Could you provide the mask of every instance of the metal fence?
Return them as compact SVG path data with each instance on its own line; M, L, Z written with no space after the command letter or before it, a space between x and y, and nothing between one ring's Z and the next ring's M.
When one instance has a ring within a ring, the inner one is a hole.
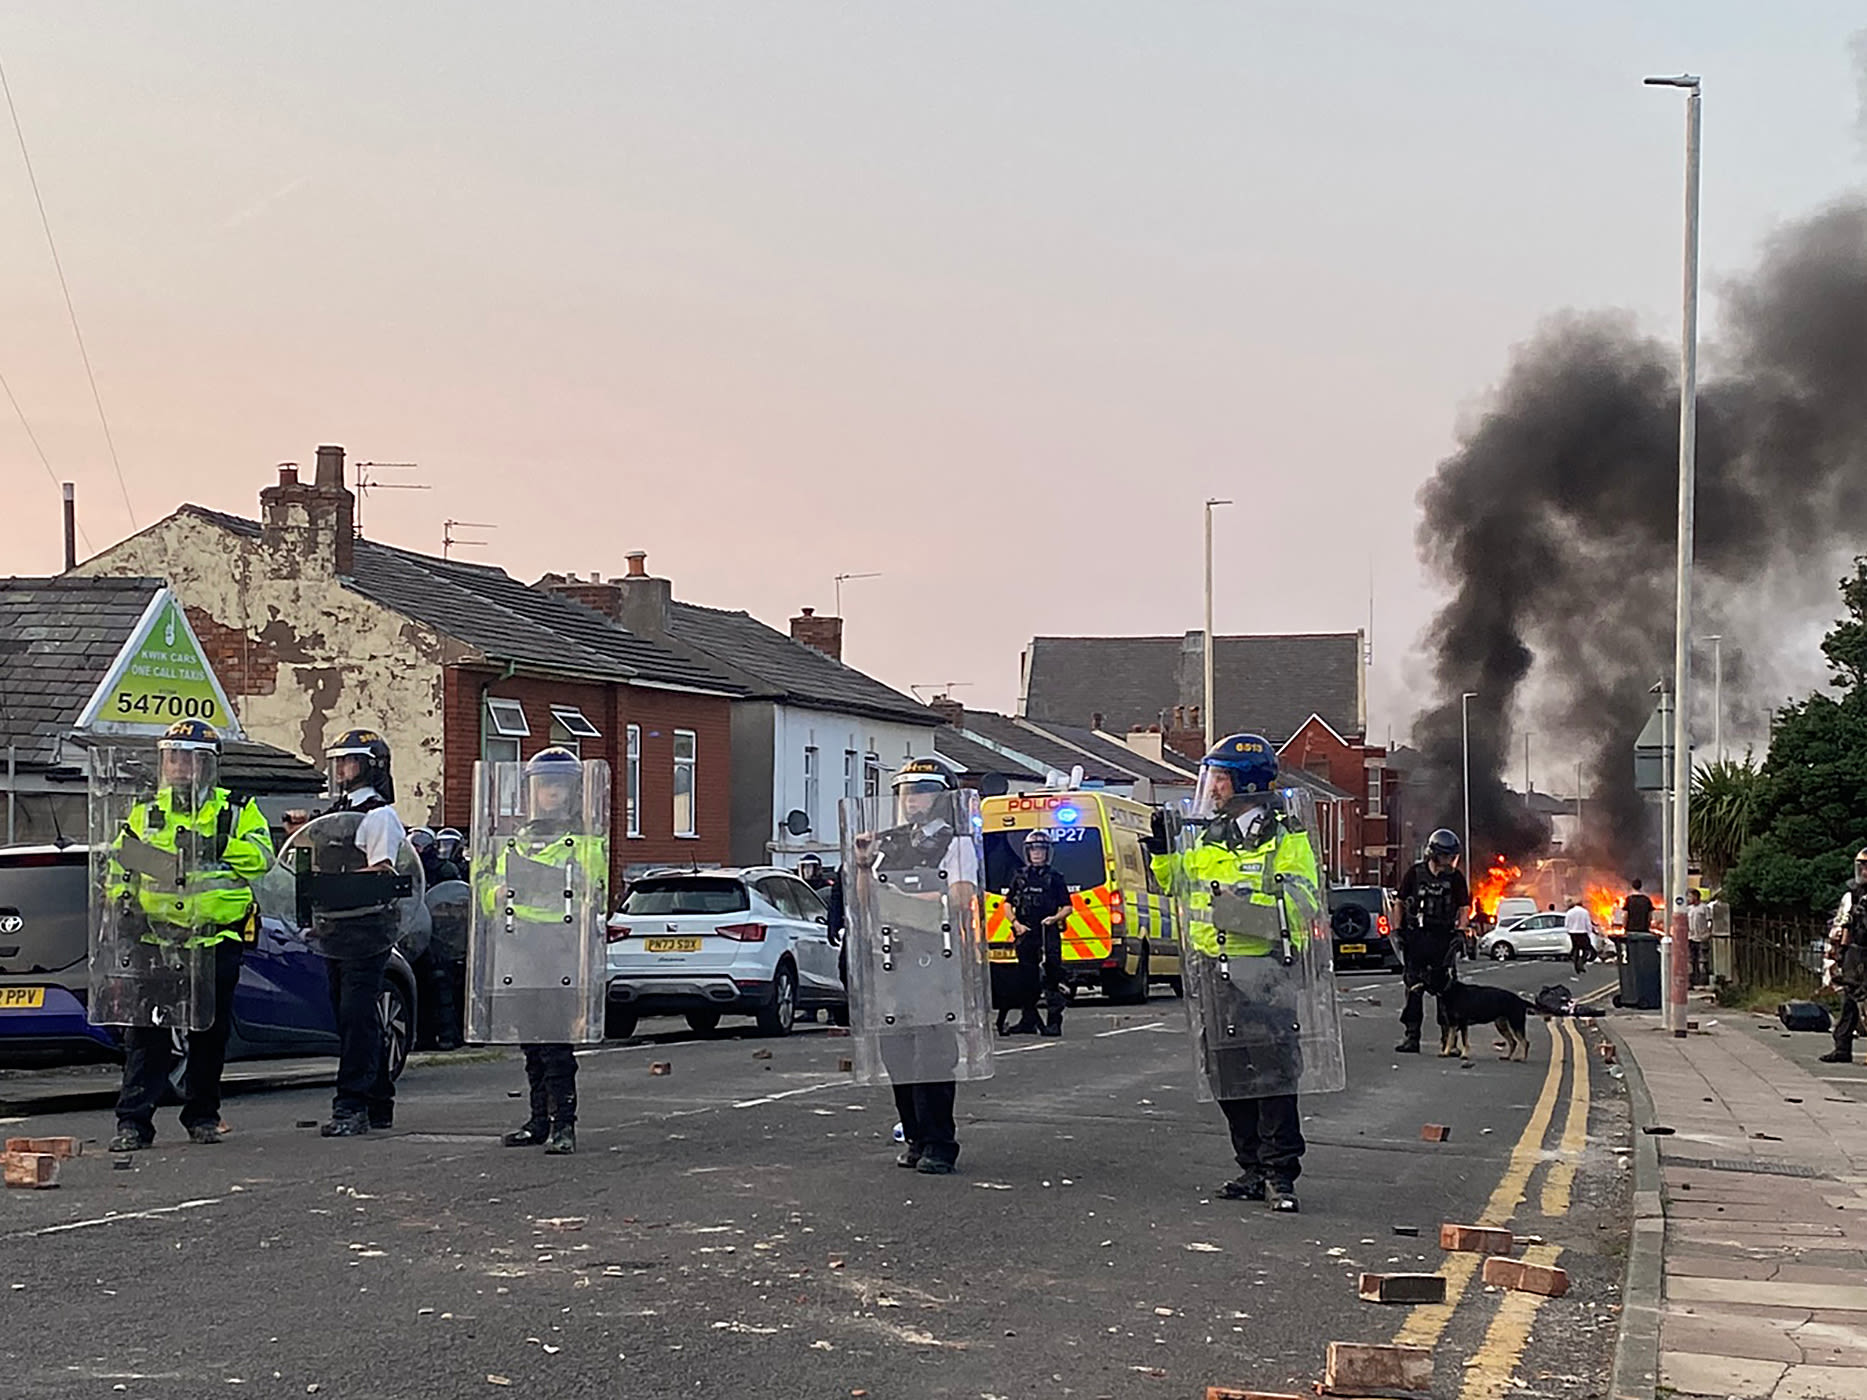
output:
M1812 917L1780 917L1734 914L1730 922L1731 980L1743 986L1781 988L1809 996L1819 989L1827 927L1825 922Z

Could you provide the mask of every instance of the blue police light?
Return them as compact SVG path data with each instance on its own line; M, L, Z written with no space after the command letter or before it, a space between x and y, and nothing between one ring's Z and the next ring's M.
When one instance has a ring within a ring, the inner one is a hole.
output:
M1064 825L1074 825L1079 819L1079 813L1077 809L1068 806L1056 808L1055 817L1058 823Z

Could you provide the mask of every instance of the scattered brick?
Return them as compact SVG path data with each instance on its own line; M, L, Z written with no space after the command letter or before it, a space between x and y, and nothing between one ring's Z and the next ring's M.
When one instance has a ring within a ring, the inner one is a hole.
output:
M1446 1300L1447 1280L1443 1275L1413 1273L1391 1274L1362 1273L1358 1282L1361 1300L1386 1304L1441 1304Z
M1482 1280L1488 1285L1550 1297L1562 1297L1568 1292L1568 1277L1565 1271L1557 1267L1537 1265L1520 1260L1493 1256L1485 1260Z
M752 1058L756 1060L769 1060L773 1058L773 1052L769 1049L760 1049L753 1052Z
M1440 1246L1442 1250L1457 1252L1471 1252L1490 1255L1510 1254L1516 1245L1511 1231L1498 1228L1442 1223L1440 1230Z
M74 1137L53 1137L49 1138L10 1138L6 1140L5 1151L11 1153L35 1153L50 1154L62 1160L81 1154L81 1140Z
M672 1066L670 1062L658 1062L650 1063L649 1071L652 1076L666 1076L671 1074Z
M1391 1227L1392 1233L1397 1236L1418 1237L1420 1232L1419 1227L1412 1225L1397 1225Z
M1331 1342L1328 1346L1324 1380L1321 1388L1324 1394L1345 1395L1385 1395L1397 1390L1431 1392L1433 1367L1431 1350L1425 1347L1389 1344L1366 1344Z
M30 1189L42 1189L58 1186L59 1158L49 1153L9 1151L0 1155L5 1186L9 1188Z
M1444 1142L1450 1140L1450 1129L1447 1125L1429 1124L1423 1125L1420 1134L1421 1140L1428 1142Z
M839 1072L853 1072L854 1066L853 1059L847 1058L841 1058L838 1063Z

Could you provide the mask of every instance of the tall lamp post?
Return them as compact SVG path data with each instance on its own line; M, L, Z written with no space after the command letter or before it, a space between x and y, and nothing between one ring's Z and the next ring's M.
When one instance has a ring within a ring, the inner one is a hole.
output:
M1466 868L1468 875L1474 868L1475 857L1471 847L1469 717L1469 701L1477 696L1477 692L1462 692L1461 701L1463 777L1463 844L1466 856Z
M1676 1038L1685 1038L1688 970L1686 892L1688 884L1691 753L1689 740L1691 612L1695 487L1696 387L1701 125L1701 79L1695 75L1683 74L1673 77L1648 77L1645 84L1682 89L1686 94L1684 229L1677 542L1675 667L1673 705L1673 796L1669 900L1671 912L1670 937L1662 946L1665 1023Z
M1712 634L1699 639L1712 645L1713 653L1713 684L1714 688L1713 709L1713 750L1716 760L1722 764L1725 757L1722 735L1722 679L1721 634Z
M1209 752L1217 742L1216 719L1214 708L1215 672L1214 631L1213 509L1233 504L1228 500L1209 498L1204 502L1204 550L1205 568L1203 658L1203 714L1205 747Z

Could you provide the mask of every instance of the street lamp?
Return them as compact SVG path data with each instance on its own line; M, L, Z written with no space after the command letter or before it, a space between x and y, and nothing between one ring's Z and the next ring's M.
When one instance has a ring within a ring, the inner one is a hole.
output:
M1677 549L1675 665L1673 707L1673 800L1669 889L1671 936L1662 946L1665 1023L1677 1039L1686 1037L1686 902L1691 762L1688 728L1690 708L1690 630L1695 492L1696 378L1701 121L1701 80L1696 75L1682 74L1675 77L1648 77L1645 85L1677 88L1686 92L1686 133Z
M1213 508L1232 505L1230 500L1208 498L1204 504L1205 593L1203 655L1203 710L1205 747L1210 752L1217 739L1214 705L1215 675L1213 615L1214 605L1213 556Z
M1478 693L1468 691L1461 694L1463 774L1463 844L1466 855L1466 868L1468 872L1475 868L1471 844L1469 719L1469 700L1476 697Z

